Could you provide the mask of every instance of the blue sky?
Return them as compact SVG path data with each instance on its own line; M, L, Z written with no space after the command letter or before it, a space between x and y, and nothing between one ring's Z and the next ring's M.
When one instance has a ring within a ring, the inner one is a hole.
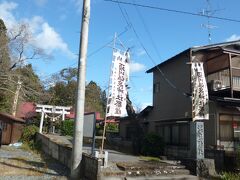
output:
M207 23L207 18L169 12L131 6L127 5L120 5L123 11L139 36L141 41L153 59L155 63L150 60L141 44L133 31L133 28L129 28L120 38L124 45L131 50L131 65L132 71L130 77L130 96L135 106L140 108L148 104L152 104L152 74L146 74L145 71L150 68L185 49L194 46L208 44L208 36L207 29L201 26ZM28 23L38 46L44 49L54 57L54 59L30 61L38 74L42 79L46 79L51 74L71 65L71 67L75 67L77 63L77 57L79 44L81 17L82 0L12 0L4 1L0 0L0 16L5 22L9 30L15 25L23 21ZM122 14L118 4L99 0L91 0L91 9L88 54L90 54L104 45L113 39L115 33L121 33L127 28L127 24ZM88 58L87 63L87 81L93 80L97 82L103 89L107 87L109 78L110 68L112 53L111 45L103 48L99 51ZM169 0L165 1L155 0L121 0L123 1L185 11L196 13L200 13L207 8L207 0ZM224 21L215 19L210 19L211 24L217 27L212 30L212 43L223 42L229 40L235 40L240 38L240 23ZM240 4L240 0L210 0L212 9L217 11L212 15L216 16L240 20L239 10Z

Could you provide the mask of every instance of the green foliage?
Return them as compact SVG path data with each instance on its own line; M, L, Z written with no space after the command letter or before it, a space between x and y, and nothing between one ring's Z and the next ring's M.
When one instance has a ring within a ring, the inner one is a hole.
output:
M13 88L11 84L10 85L8 79L10 72L9 74L9 69L11 64L8 45L9 41L9 40L7 36L7 30L5 25L2 19L0 19L0 111L2 112L6 112L10 113L11 111L13 99Z
M36 133L40 130L39 129L37 126L33 125L28 125L30 126L25 126L23 130L23 134L22 135L21 140L23 143L28 145L31 149L36 149L40 148L41 144L40 146L40 143L35 143L35 137Z
M86 86L85 101L85 111L88 112L100 112L103 118L105 116L105 112L103 98L104 100L104 94L101 90L101 89L94 81L90 81L88 85Z
M67 120L63 121L60 128L61 132L62 135L66 135L73 136L74 132L74 121L72 120Z
M69 84L69 82L77 79L77 72L78 72L77 68L73 68L69 67L70 68L65 68L60 71L60 76L62 80L63 78L63 80L68 82Z
M25 45L26 41L20 41L25 44L21 44L19 40L20 36L15 37L13 41L9 41L7 34L7 30L4 24L3 20L0 19L0 77L0 111L4 112L11 113L13 101L14 94L16 90L16 83L19 77L22 82L22 86L19 97L19 100L23 99L36 102L39 101L40 95L39 95L43 90L40 81L38 77L33 70L31 65L29 64L25 66L17 67L16 63L22 63L24 59L19 59L16 57L20 57L25 57L27 49L25 49L25 53L19 51L24 49L19 46L17 49L17 45L21 45L21 47L29 47ZM16 53L14 57L13 50L15 47ZM12 35L18 32L14 32ZM15 59L12 62L11 59ZM21 33L22 36L22 30Z
M119 132L118 124L112 123L108 123L106 127L106 130L109 132Z
M28 64L28 65L21 67L16 68L14 71L15 74L19 76L21 81L22 81L22 88L24 92L25 93L23 98L27 98L28 101L35 102L39 102L42 96L43 92L43 87L41 83L39 78L34 71L31 64ZM17 81L17 78L15 78L15 81ZM23 96L22 92L20 95Z
M240 147L238 146L236 153L236 163L238 170L240 167Z
M103 126L101 126L97 124L96 127L96 136L102 136L103 134Z
M49 91L52 95L51 104L63 106L74 106L75 100L76 90L77 86L77 82L75 81L71 81L67 83L66 83L62 81L58 81L60 82L56 82L55 86L51 88L50 89Z
M239 180L240 178L240 174L239 173L225 172L221 175L221 179L224 180Z
M164 148L164 143L161 137L158 135L154 133L150 133L148 134L143 138L142 151L143 154L149 156L159 156L163 154Z
M48 98L51 100L46 103L50 104L62 106L70 106L75 107L76 100L77 80L77 69L75 68L66 68L61 70L59 74L56 74L52 76L52 81L55 85L53 87L49 88L48 93L51 98ZM91 81L86 85L85 98L85 112L100 112L101 116L104 117L105 115L106 102L107 100L106 96L106 92L101 90L100 86L98 86L96 82L92 81Z

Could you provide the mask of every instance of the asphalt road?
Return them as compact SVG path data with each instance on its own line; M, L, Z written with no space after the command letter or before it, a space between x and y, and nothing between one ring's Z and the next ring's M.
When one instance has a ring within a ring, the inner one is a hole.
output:
M55 179L66 180L69 173L68 169L64 166L50 157L35 153L26 149L22 149L21 147L7 146L2 146L0 149L0 180L37 180L50 180Z

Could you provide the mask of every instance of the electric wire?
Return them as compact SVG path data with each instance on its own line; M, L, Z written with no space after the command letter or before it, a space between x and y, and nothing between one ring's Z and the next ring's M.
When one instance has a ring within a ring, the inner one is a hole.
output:
M110 41L104 44L97 49L92 52L91 53L86 56L89 57L90 57L94 55L106 47L110 44L111 44L113 40ZM117 36L120 37L126 33L130 28L130 27L128 24L123 31ZM53 75L58 73L63 69L59 70L55 72L48 75L42 77L41 79L47 79ZM74 66L78 64L78 62L76 62L72 64L64 68L69 68Z
M154 49L156 54L157 54L158 58L161 59L161 57L158 50L156 43L155 43L151 34L143 17L138 7L136 6L135 5L136 12L137 10L138 16L139 16L141 21L148 36ZM135 0L134 1L135 3Z
M146 53L149 58L155 66L162 76L163 78L169 85L171 87L181 94L186 97L190 97L189 96L186 92L184 92L178 88L168 79L164 73L159 67L155 61L149 53L148 51L142 42L134 26L131 22L128 14L126 10L125 11L127 18L123 18L127 21L128 18L129 22L126 24L130 24L131 25L131 29L132 29L138 41ZM119 3L119 7L122 14L124 17L123 12L124 11L120 9L122 9Z
M115 0L103 0L105 1L114 3L118 3L127 5L136 6L144 8L153 9L157 10L170 12L183 14L195 16L210 18L215 19L226 21L240 23L240 20L236 19L221 17L210 15L203 14L190 12L186 11L172 9L159 7L156 7L148 5L134 3L121 1Z

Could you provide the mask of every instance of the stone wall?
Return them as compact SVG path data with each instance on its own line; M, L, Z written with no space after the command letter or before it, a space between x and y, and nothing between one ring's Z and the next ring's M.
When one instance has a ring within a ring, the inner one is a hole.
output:
M37 133L36 140L37 141L41 143L41 150L45 153L49 155L60 162L65 165L69 168L71 168L71 161L72 149L71 145L66 144L62 144L56 141L58 140L50 138L43 134ZM87 179L94 180L99 179L100 173L100 168L101 162L96 158L90 156L90 155L83 153L82 156L81 168L82 172L82 176Z
M207 149L205 149L205 158L214 159L215 163L216 170L219 172L225 169L225 165L224 167L225 161L225 151L223 150L217 150L211 149L213 150Z

